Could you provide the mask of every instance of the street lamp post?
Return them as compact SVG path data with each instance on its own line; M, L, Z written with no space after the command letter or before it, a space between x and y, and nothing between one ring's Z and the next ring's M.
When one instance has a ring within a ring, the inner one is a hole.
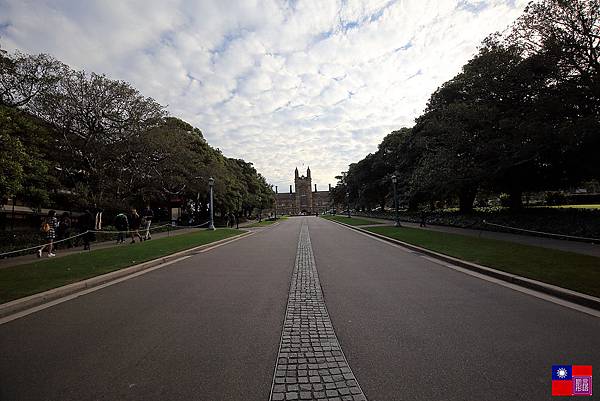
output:
M208 230L215 230L214 221L214 215L213 194L214 180L211 176L208 181L209 185L210 197L210 219L209 223Z
M395 219L396 221L395 226L397 227L401 227L399 216L399 209L397 193L397 177L396 175L392 175L391 180L392 178L394 196L395 214Z
M349 207L349 191L346 191L346 200L347 216L349 218L351 218L351 213Z

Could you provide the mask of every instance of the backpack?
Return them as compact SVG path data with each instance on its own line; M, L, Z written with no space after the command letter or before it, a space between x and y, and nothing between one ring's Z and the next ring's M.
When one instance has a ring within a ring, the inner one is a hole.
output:
M127 216L123 215L125 214L119 213L115 218L115 227L120 230L126 230L128 225L128 221Z

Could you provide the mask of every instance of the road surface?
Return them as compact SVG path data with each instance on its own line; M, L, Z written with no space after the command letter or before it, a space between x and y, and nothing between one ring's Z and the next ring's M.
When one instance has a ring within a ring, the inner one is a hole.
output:
M288 301L292 277L310 273L310 291L322 288L318 312L319 324L334 324L330 343L342 349L338 361L346 362L368 400L550 400L552 364L589 364L600 366L600 319L439 265L417 254L395 247L323 219L306 217L289 219L246 238L194 256L140 276L0 325L0 400L268 400L279 393L270 394L281 363L283 318L305 313ZM299 272L296 259L301 243L303 252L312 251L310 270ZM324 391L326 370L314 367ZM285 388L284 398L302 395L298 390ZM295 285L292 300L302 298L304 289ZM303 224L311 243L299 240ZM330 399L353 399L341 393ZM300 360L294 369L302 369Z

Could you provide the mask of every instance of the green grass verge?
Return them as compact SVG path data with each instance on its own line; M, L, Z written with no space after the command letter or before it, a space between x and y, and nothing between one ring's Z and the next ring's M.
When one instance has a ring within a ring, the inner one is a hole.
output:
M79 281L180 251L227 238L243 232L239 230L222 228L212 231L205 230L133 244L128 244L50 259L42 259L33 263L0 269L0 303L2 303Z
M496 240L404 227L400 228L392 227L371 227L366 230L393 238L428 249L464 260L544 282L595 296L600 296L600 258L568 252Z
M566 205L552 206L549 207L553 208L559 208L564 209L562 208L573 209L600 209L600 205L596 204L584 204L580 205Z
M376 224L382 224L384 223L363 218L355 217L348 218L347 216L337 215L327 215L323 216L320 216L326 219L341 222L353 226L369 225Z

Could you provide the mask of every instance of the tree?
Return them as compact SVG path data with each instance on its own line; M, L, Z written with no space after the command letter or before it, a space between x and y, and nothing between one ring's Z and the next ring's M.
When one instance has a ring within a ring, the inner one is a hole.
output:
M549 93L545 100L546 106L550 105L552 109L547 115L547 123L560 139L561 147L556 152L556 158L561 160L562 169L567 177L567 182L571 183L600 176L600 166L592 161L596 158L594 149L600 147L600 0L543 0L529 5L514 25L506 40L522 48L525 56L531 59L546 59L546 65L554 66L558 71L549 84Z
M76 181L90 189L88 201L99 205L103 203L113 184L112 177L135 176L137 172L136 165L135 144L142 134L160 125L166 115L165 109L151 98L145 98L135 89L125 82L110 80L106 76L93 73L89 75L80 71L69 71L61 79L56 87L36 100L35 108L37 115L55 127L61 138L57 145L57 151L66 157L60 160L60 167L69 178L73 187ZM109 194L118 197L122 197L117 186L117 193Z
M393 202L393 188L390 183L392 175L397 176L397 185L400 203L407 202L409 209L414 210L420 202L426 199L433 193L424 192L422 186L416 185L412 178L421 156L426 150L424 146L423 137L415 134L414 128L410 128L404 127L387 135L380 144L377 151L378 159L381 164L379 168L379 184L381 188L381 195L383 192L383 188L387 189L385 197Z
M182 120L168 116L163 106L144 96L126 82L112 80L103 75L74 70L46 55L8 54L0 49L0 173L0 197L17 196L31 205L39 206L57 202L62 205L87 207L92 204L111 209L122 208L149 202L170 202L173 195L181 199L184 207L194 206L197 210L207 197L209 176L215 178L215 208L223 213L238 210L241 199L248 214L255 208L267 208L273 205L273 192L263 176L258 173L251 164L239 159L229 159L205 141L201 131Z
M48 202L50 189L56 186L56 182L48 172L52 166L52 162L44 150L50 141L50 131L41 122L25 112L12 108L0 105L0 199L17 196L27 204L36 207Z
M44 54L34 55L27 55L17 52L13 55L7 56L5 52L0 49L0 103L8 106L17 107L29 106L32 101L37 97L47 93L55 87L66 70L66 66L48 55Z
M525 9L523 14L512 27L508 40L523 49L526 55L552 52L564 78L578 76L588 83L597 85L600 74L600 0L542 0L537 2L531 2Z
M446 195L455 192L459 197L462 211L469 211L476 194L480 187L510 193L512 207L517 208L521 206L521 193L526 190L534 190L564 182L567 178L561 171L562 162L555 152L561 145L561 139L551 123L560 112L557 108L556 95L552 85L559 73L558 69L543 56L533 55L525 58L518 47L505 45L492 36L484 44L478 55L465 65L462 72L434 93L423 116L419 117L415 130L427 139L429 151L424 154L416 178Z
M401 190L412 208L421 201L458 197L461 212L470 212L478 191L509 193L511 207L520 208L522 192L561 188L600 176L600 165L596 162L600 139L600 0L541 0L528 6L523 15L506 35L494 34L485 40L477 55L463 66L461 73L442 85L430 98L424 113L417 119L414 128L403 133L393 132L383 140L377 153L349 166L348 174L340 178L340 184L356 197L368 186L379 184L382 191L392 172L398 176ZM334 192L337 201L341 196L342 187ZM370 187L368 193L377 193L376 188Z

